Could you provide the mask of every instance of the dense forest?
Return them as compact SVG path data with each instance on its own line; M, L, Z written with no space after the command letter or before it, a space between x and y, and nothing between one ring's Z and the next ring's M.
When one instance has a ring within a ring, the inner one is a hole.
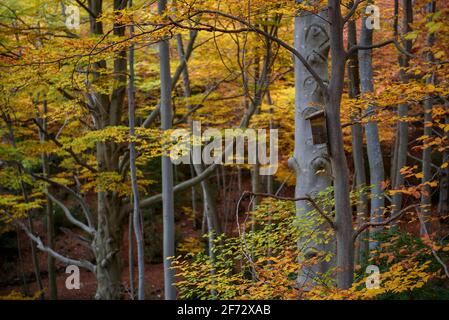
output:
M0 0L0 299L83 299L165 300L185 299L230 300L449 299L449 23L449 2L437 0Z

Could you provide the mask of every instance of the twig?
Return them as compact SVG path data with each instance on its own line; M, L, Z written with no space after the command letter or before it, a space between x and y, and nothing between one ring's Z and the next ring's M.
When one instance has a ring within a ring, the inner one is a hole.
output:
M429 247L431 250L433 255L440 265L443 267L446 276L449 280L449 271L447 266L438 255L431 245ZM424 222L420 213L419 210L416 210L417 215L421 225L422 229L427 237L428 238L430 239L430 237L425 223Z
M398 219L408 210L412 208L418 206L415 204L407 207L398 212L396 215L382 222L369 222L364 224L360 226L360 228L355 231L353 235L353 241L354 243L358 236L359 235L368 228L371 227L375 227L388 225L390 223Z

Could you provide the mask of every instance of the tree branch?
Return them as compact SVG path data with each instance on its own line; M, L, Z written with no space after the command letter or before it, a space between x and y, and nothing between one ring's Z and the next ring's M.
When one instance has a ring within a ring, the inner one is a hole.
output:
M361 3L365 1L366 0L357 0L353 5L351 8L351 9L343 18L343 22L344 24L348 22L350 18L354 15L358 7Z
M372 222L364 223L364 224L360 226L360 228L355 231L354 230L353 239L353 243L361 233L370 227L374 227L383 226L387 225L396 220L402 217L403 214L408 210L412 208L418 206L415 204L407 207L398 212L396 215L382 222Z
M71 148L65 149L61 143L52 135L48 134L48 133L40 124L36 119L32 119L33 121L49 140L53 141L57 146L63 149L71 155L75 161L76 162L81 166L85 168L94 173L98 172L97 171L96 169L91 166L80 159Z
M80 221L75 218L71 213L69 209L61 202L54 197L51 193L47 192L44 193L64 211L65 215L69 221L80 228L84 231L91 235L95 235L96 231L96 230L86 225Z
M87 11L92 18L97 19L97 15L88 8L84 3L79 0L75 0L81 7Z
M35 178L49 183L64 189L67 191L77 200L81 207L86 218L89 227L94 228L93 225L93 217L90 211L90 210L83 199L82 199L80 195L78 194L73 190L67 186L58 182L55 181L30 172L30 175Z
M244 191L242 194L241 199L248 195L262 197L269 197L285 201L291 201L295 202L300 201L305 201L309 202L312 206L326 221L335 231L336 227L335 224L330 217L326 214L324 212L319 206L313 198L308 195L304 197L290 198L292 197L284 197L273 194L265 193L256 193L248 191Z
M376 44L375 44L364 46L366 45L355 45L350 48L349 49L346 54L346 59L347 59L353 55L356 51L363 50L369 50L379 48L392 44L394 44L397 49L403 54L407 56L412 58L416 56L414 55L402 48L396 39L390 39Z
M10 215L6 213L11 219L13 219L15 224L22 228L29 238L37 244L37 248L42 251L46 252L53 257L57 259L67 265L75 265L87 269L95 274L96 266L90 262L86 260L77 260L66 257L46 246L45 246L40 238L32 233L25 224L15 219Z
M312 76L318 84L323 91L323 92L327 93L327 86L322 79L315 71L305 58L294 48L285 42L278 38L263 30L257 28L243 19L229 14L218 11L212 10L198 10L189 16L188 19L190 19L200 14L210 14L224 17L238 22L247 27L243 29L231 30L221 29L214 26L202 27L183 26L181 23L169 18L171 23L176 26L183 29L194 30L201 30L211 32L238 33L247 31L251 31L260 34L281 46L289 51L294 54Z

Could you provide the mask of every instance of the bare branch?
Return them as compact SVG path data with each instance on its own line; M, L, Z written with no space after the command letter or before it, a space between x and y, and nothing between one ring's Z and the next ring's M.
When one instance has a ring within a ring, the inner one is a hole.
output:
M87 11L92 18L97 19L97 15L88 8L83 2L79 0L75 0L81 7Z
M61 148L62 148L69 153L78 164L85 168L94 173L98 171L97 170L91 166L80 159L71 148L63 148L63 146L53 135L49 134L48 133L40 124L36 119L33 119L33 122L38 126L39 130L45 134L46 138L47 138L55 143L55 145Z
M35 178L47 182L56 186L64 189L67 191L77 200L81 207L86 218L89 227L94 228L93 225L93 216L85 202L78 193L73 190L67 186L58 182L55 181L30 172L30 175Z
M349 49L346 54L346 59L352 56L356 51L363 50L368 50L385 47L386 46L392 44L394 44L398 51L399 51L403 54L409 57L414 58L415 56L400 46L399 42L395 39L391 39L375 44L364 46L366 45L355 45L350 48Z
M351 8L351 9L343 18L343 22L346 23L350 20L350 19L355 13L358 7L361 3L365 1L366 0L357 0L353 5Z
M263 30L257 28L243 19L223 12L211 10L198 10L189 16L189 20L190 19L197 15L202 14L210 14L224 17L238 22L247 27L242 29L233 30L221 29L214 26L200 27L195 27L182 25L182 24L171 19L171 23L176 26L183 29L194 30L201 30L211 32L215 31L219 32L228 33L238 33L248 31L254 32L260 34L281 46L294 54L312 76L323 91L323 92L327 93L327 86L322 79L316 72L304 57L294 48L282 40Z
M41 239L30 231L27 226L20 221L14 220L14 223L21 227L30 239L36 243L39 250L46 252L53 257L67 265L75 265L87 269L95 274L96 266L90 262L86 260L78 260L69 258L64 256L50 248L44 245ZM8 216L12 219L14 219L12 216L7 213Z
M292 197L284 197L273 194L265 193L256 193L248 191L244 191L241 198L242 199L246 196L250 195L254 196L263 197L269 197L285 201L291 201L295 202L300 201L304 201L309 202L314 209L319 213L334 230L336 229L335 225L331 218L326 214L324 212L319 206L313 198L308 195L304 197L290 198Z
M69 209L61 202L54 197L51 193L47 192L44 193L64 211L65 215L69 221L80 228L84 231L91 235L95 235L96 231L96 230L86 225L80 221L75 218L71 213Z
M355 231L354 230L353 239L354 242L361 233L370 227L386 226L387 225L396 220L397 220L402 217L403 214L408 210L417 206L415 203L414 205L412 205L408 206L400 211L394 216L382 222L372 222L364 223L364 224L360 226L360 228Z
M433 255L440 265L443 267L446 276L449 280L449 271L447 266L443 261L438 255L435 250L432 246L429 246L431 250ZM423 220L419 210L416 210L420 223L425 235L430 239L426 224Z

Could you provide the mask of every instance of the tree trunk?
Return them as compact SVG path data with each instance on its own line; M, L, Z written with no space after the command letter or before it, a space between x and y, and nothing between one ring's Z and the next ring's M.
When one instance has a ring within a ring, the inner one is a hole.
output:
M340 4L340 0L329 0L328 5L329 10L330 32L330 45L332 60L332 71L328 89L328 99L326 99L326 107L330 150L332 169L334 180L335 222L337 245L337 286L342 289L347 289L351 287L353 281L354 271L354 256L353 237L352 214L350 202L350 198L349 171L345 154L343 136L340 115L341 102L343 90L344 82L346 58L345 56L343 32L344 27Z
M30 238L31 256L32 262L36 280L38 289L41 293L40 298L43 299L43 287L42 280L40 274L40 270L38 258L37 253L37 247L34 241L33 242ZM17 166L20 182L20 189L25 203L29 203L28 192L26 189L25 184L22 178L22 168L19 164ZM17 148L14 131L13 125L11 121L7 121L9 131L10 139L13 148ZM32 210L26 210L27 216L28 227L30 231L34 234L34 225L32 217Z
M397 130L395 147L391 177L391 181L393 189L398 190L404 185L404 177L401 173L400 170L406 165L408 144L408 121L400 119L397 125ZM413 23L413 15L412 0L402 0L404 13L402 29L402 34L404 35L411 31L411 23ZM406 69L409 67L409 62L410 58L406 55L402 55L399 57L400 71L400 78L403 83L408 83L408 77ZM401 210L402 204L402 192L398 192L393 195L392 207L392 215L396 215ZM398 116L401 118L407 117L408 113L408 104L400 104L398 107ZM407 52L411 52L412 46L412 41L408 39L405 43L405 49Z
M163 248L164 270L164 277L165 299L170 300L176 299L176 292L174 284L174 278L175 274L173 269L171 269L171 262L169 258L175 256L175 246L174 239L175 235L174 214L173 176L173 167L169 155L164 155L162 158L162 187L163 209ZM159 42L160 75L161 81L161 106L160 110L161 116L161 128L163 131L171 129L172 125L171 85L170 67L169 44L166 39ZM166 8L167 0L158 0L158 12L162 15Z
M98 300L118 300L121 296L121 274L122 268L121 249L123 229L121 225L117 220L118 213L114 210L109 211L107 206L112 203L106 199L111 196L105 192L99 192L98 199L98 223L97 234L94 241L95 254L96 258L96 269L97 289L95 297Z
M325 103L323 93L310 74L299 60L295 59L295 138L294 157L289 160L289 166L295 171L296 179L295 197L303 197L307 195L314 197L331 185L331 177L328 148L326 143L314 144L312 136L310 121L304 119L309 115L323 108ZM299 13L295 18L295 49L305 57L316 72L324 81L328 82L329 25L326 21L328 12L323 11L316 15L308 13ZM296 205L296 213L299 217L308 213L312 209L305 201L298 201ZM303 270L298 279L299 284L307 286L311 280L308 276L310 270ZM325 246L311 243L306 249L305 256L315 249L319 251L330 250ZM312 273L319 271L326 271L327 265L323 264L313 269ZM298 245L302 248L304 240L299 239ZM323 224L322 228L327 228Z
M119 299L121 295L121 273L123 265L121 254L124 226L127 215L121 210L122 202L121 196L117 192L100 189L97 193L97 215L98 221L97 230L94 240L94 250L96 261L96 270L97 286L96 299ZM126 93L126 71L127 67L126 50L120 50L113 62L113 87L111 95L95 92L89 93L89 102L94 110L95 130L101 130L111 126L117 126L121 124L123 104ZM120 146L114 142L97 142L96 147L97 169L99 174L112 172L120 174L119 160L121 155ZM103 35L103 26L101 21L89 15L90 19L90 32L94 35ZM103 60L93 63L93 82L101 81L104 76L100 73L100 69L106 68L106 62ZM96 17L100 17L102 13L102 0L90 0L89 9ZM125 26L119 23L114 23L113 36L125 36ZM125 9L128 1L114 0L114 10L120 10Z
M370 222L379 222L383 220L384 198L382 183L384 180L384 167L380 142L377 122L369 120L365 127L366 141L369 166L370 182L372 186L371 191L371 201ZM359 64L362 97L365 94L374 92L373 78L372 57L372 50L360 50L358 54L359 58ZM366 27L366 18L362 18L360 45L364 46L368 46L372 45L373 31ZM375 108L371 103L367 109L366 113L371 114L375 112ZM378 245L374 242L370 242L370 248L374 248ZM375 230L370 230L370 234L374 234Z
M440 217L444 217L448 214L449 210L449 166L441 169L439 187L439 196L438 209L438 213ZM449 153L446 147L443 153L443 157L442 162L444 164L449 162ZM449 101L445 101L445 107L446 113L449 113ZM449 125L449 114L445 115L445 125ZM449 133L446 134L447 139L449 139Z
M357 120L362 116L359 109L351 118L356 121L351 128L352 151L355 173L355 182L356 190L360 193L357 204L357 225L359 226L369 221L368 201L364 189L366 186L366 176L364 159L363 138L363 127ZM360 88L359 67L358 56L355 52L348 60L349 95L349 99L360 99ZM357 238L355 257L355 262L361 264L365 263L368 255L369 248L369 244L368 240L369 236L367 230ZM357 44L357 33L355 20L348 21L348 48ZM350 6L354 5L353 1Z
M46 217L47 221L46 225L47 231L47 246L53 250L55 246L55 234L53 216L53 203L47 195L46 198ZM49 296L50 300L56 300L57 298L56 270L55 265L55 259L48 253L47 260L48 272L48 276ZM45 99L43 102L43 118L40 119L41 125L44 131L44 132L39 131L39 135L41 142L45 142L46 138L45 133L44 133L47 129L47 103ZM44 178L49 178L49 169L48 156L45 152L41 154L42 164L42 173Z
M203 191L204 217L206 217L206 221L208 228L208 233L212 232L216 234L220 234L222 232L219 221L217 211L216 202L208 179L206 179L201 182L201 187ZM183 70L183 86L184 96L187 98L191 97L191 92L190 79L189 75L188 66L186 65ZM182 37L179 33L176 37L177 42L178 54L181 63L186 62ZM196 173L196 175L200 175L203 171L203 166L200 164L193 164L192 166ZM210 253L212 253L213 242L214 238L210 238L209 243ZM192 122L190 122L190 129L194 134L195 130ZM223 171L223 189L225 189L226 185L224 174ZM191 37L196 37L196 34L191 34ZM191 106L188 106L188 109L191 109ZM200 134L197 131L196 134Z
M143 233L141 223L141 216L138 185L137 180L136 153L135 140L136 137L135 130L135 108L134 83L135 79L134 66L134 46L132 43L129 48L129 71L128 96L129 128L130 138L132 139L129 144L130 160L130 172L133 201L133 224L136 241L137 253L138 275L138 300L145 300L145 275L144 252L144 244ZM134 33L134 28L132 24L130 27L130 36L132 37ZM129 0L129 7L132 7L132 0Z
M433 232L431 224L431 188L429 184L432 179L431 160L432 148L428 146L423 148L422 163L422 170L423 174L422 181L423 188L421 196L421 214L423 221L420 230L420 235L426 235L426 230L430 234ZM427 138L423 141L424 145L433 136L432 115L433 103L431 97L427 97L424 102L424 134ZM426 7L427 13L434 13L436 9L436 2L432 0ZM428 35L427 40L427 45L430 49L434 44L435 40L435 36L433 33ZM426 80L426 84L430 85L435 83L435 75L433 74ZM430 50L427 54L427 60L429 63L434 62L434 56Z
M134 247L133 242L134 244L133 237L134 228L133 225L133 213L132 211L129 215L128 222L128 262L129 278L130 292L131 298L133 301L135 297L134 278Z

